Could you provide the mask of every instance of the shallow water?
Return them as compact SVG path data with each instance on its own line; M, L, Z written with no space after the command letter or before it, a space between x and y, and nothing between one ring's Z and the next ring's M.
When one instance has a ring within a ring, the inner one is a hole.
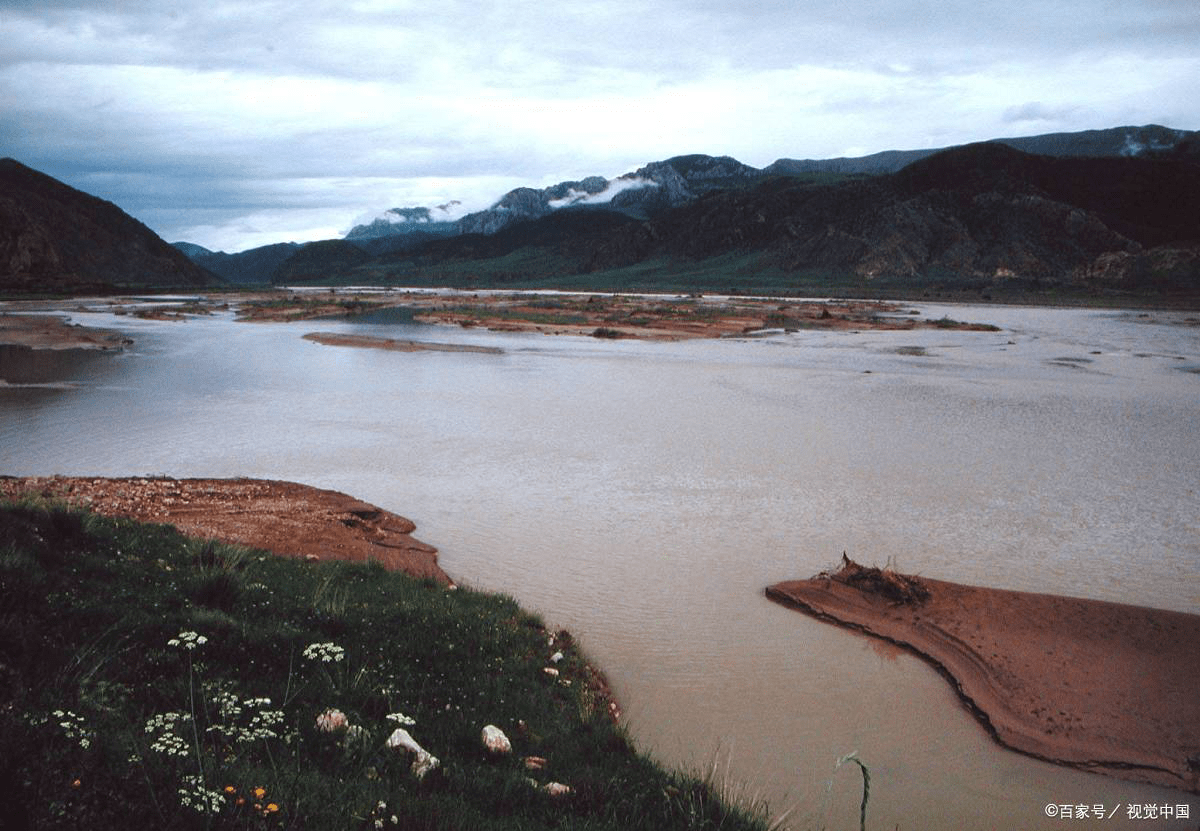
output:
M1045 804L1191 804L1191 823L1154 822L1156 828L1195 826L1200 798L1059 768L998 748L958 702L946 682L920 660L765 601L763 587L834 566L842 555L944 579L1200 612L1200 525L1196 510L1200 463L1200 328L1184 314L919 305L925 315L996 323L1001 332L806 332L759 339L650 343L483 332L383 320L248 324L221 317L167 323L74 313L74 320L124 329L137 341L129 352L56 368L55 386L0 388L0 473L272 477L342 490L414 519L419 537L439 547L443 568L465 584L505 592L574 633L610 676L639 745L673 764L706 768L717 758L724 778L792 813L795 827L856 827L861 784L857 766L834 768L837 758L855 750L871 769L870 827L1062 827L1043 812ZM505 354L405 353L322 346L299 338L316 329L501 346Z

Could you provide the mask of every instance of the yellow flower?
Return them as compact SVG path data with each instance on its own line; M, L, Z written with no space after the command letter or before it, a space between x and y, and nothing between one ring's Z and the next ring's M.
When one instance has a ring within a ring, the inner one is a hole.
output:
M265 788L260 787L256 787L252 792L256 799L261 799L264 797L266 792Z
M279 807L277 804L272 802L273 803L268 803L265 810L270 813L274 813L278 811Z
M224 787L224 793L232 795L232 794L236 793L236 789L233 785L228 785Z

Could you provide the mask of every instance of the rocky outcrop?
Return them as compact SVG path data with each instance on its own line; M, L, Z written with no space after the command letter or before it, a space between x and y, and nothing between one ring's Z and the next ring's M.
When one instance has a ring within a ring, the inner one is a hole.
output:
M760 171L727 156L715 157L698 154L654 162L610 181L596 175L579 181L563 182L545 189L519 188L511 191L489 209L464 216L457 224L462 234L493 234L516 222L540 218L560 209L572 207L601 207L644 219L668 209L692 202L700 194L713 189L732 186L742 186L761 177Z

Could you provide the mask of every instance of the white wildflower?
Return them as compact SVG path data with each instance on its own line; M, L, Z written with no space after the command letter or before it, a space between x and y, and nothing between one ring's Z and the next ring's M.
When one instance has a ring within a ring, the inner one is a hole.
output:
M178 789L180 804L185 807L190 807L202 814L207 813L214 814L219 812L226 801L224 795L218 791L207 789L204 785L203 779L199 776L185 776L182 780L183 787Z
M306 647L302 654L305 659L316 661L318 660L324 663L335 662L341 662L344 658L344 649L331 642L313 643Z
M169 712L162 714L156 715L147 720L144 730L147 734L153 734L150 746L151 750L165 755L183 757L189 755L190 747L187 741L176 732L176 727L192 719L189 714L174 712Z
M227 691L222 691L214 694L213 698L218 707L223 723L210 726L207 732L220 732L229 739L242 744L280 737L274 729L283 723L284 715L282 711L265 709L271 707L271 699L263 697L247 699L243 701L234 693ZM249 718L243 723L243 714L249 711Z
M402 726L411 726L416 724L416 720L400 712L391 713L386 716L386 719L394 722Z
M95 731L88 729L84 718L72 711L54 710L51 714L59 727L67 738L76 741L82 749L89 749ZM43 724L48 720L42 720Z
M177 637L168 640L167 645L171 647L180 648L188 651L192 651L208 642L208 638L193 631L185 631L180 633Z

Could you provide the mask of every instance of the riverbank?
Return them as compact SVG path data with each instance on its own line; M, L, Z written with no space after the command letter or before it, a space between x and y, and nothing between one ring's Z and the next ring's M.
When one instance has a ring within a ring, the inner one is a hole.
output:
M1093 600L976 587L860 566L846 559L839 571L769 586L767 597L829 622L898 644L925 659L947 677L970 710L1000 744L1047 761L1108 775L1200 793L1200 621L1200 616Z
M116 829L132 827L317 829L376 828L621 831L718 827L732 831L765 831L771 826L761 805L734 805L722 796L723 783L668 771L633 749L574 639L524 611L511 598L449 587L372 565L324 559L310 562L181 535L174 527L65 508L59 503L34 497L0 502L0 643L6 644L0 669L0 793L5 821L14 827Z
M131 339L119 332L73 324L60 315L44 314L0 314L0 345L25 347L32 349L82 349L108 351L117 351L132 343Z
M416 527L410 520L341 493L289 482L258 479L103 478L54 476L50 477L0 477L0 497L15 499L28 495L57 500L107 516L174 525L189 536L246 546L308 561L333 560L378 564L417 578L429 578L447 586L453 582L437 563L437 549L410 536Z

